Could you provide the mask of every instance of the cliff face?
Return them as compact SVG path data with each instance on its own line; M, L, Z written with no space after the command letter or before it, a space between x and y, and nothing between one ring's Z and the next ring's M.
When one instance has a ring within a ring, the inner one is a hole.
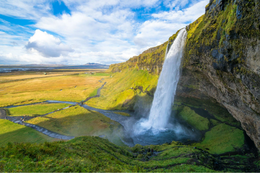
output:
M206 8L206 15L200 20L196 22L200 23L195 27L187 27L189 34L186 45L183 65L186 70L193 72L198 71L203 76L198 89L204 94L214 98L226 108L240 123L248 135L254 142L257 148L260 149L260 72L260 24L259 9L260 0L242 0L230 1L226 0L219 0L215 1L211 1Z
M232 114L234 118L241 122L242 127L253 141L258 149L260 149L260 0L210 0L209 4L205 8L205 14L193 23L186 27L188 34L183 61L182 76L179 82L177 94L183 97L193 97L202 99L207 98L213 98L227 109ZM176 37L176 33L164 44L146 51L140 55L132 58L125 63L110 65L111 72L116 72L128 68L136 68L142 70L146 70L152 73L159 73L162 67L166 50Z

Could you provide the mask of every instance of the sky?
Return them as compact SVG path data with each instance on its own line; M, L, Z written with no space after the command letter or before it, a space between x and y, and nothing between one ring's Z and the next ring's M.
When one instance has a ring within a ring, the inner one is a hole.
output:
M4 65L25 64L52 64L75 65L80 65L88 63L95 63L110 64L123 62L134 56L138 55L147 49L164 43L172 35L178 30L186 26L204 14L206 6L210 0L0 0L0 64Z

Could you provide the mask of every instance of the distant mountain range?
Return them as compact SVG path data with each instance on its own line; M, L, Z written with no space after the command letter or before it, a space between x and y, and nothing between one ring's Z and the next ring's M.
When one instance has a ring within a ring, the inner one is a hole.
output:
M55 64L34 64L18 65L0 65L0 68L46 68L63 69L108 69L109 67L109 65L102 64L96 63L87 63L83 65L71 65Z

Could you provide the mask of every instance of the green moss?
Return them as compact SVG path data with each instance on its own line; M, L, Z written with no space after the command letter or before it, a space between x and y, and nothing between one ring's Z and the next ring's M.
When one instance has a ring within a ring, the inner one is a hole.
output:
M240 123L222 106L220 104L207 99L207 100L191 98L180 97L176 97L175 100L176 101L180 102L184 105L191 107L199 108L204 109L204 110L209 112L212 115L218 120L232 125L240 126Z
M185 106L184 107L182 110L177 116L184 120L188 123L194 127L199 130L207 130L209 127L209 121L208 119L201 116L195 113L195 111L191 110L189 107Z
M219 124L211 129L210 131L205 134L205 139L200 143L195 146L206 148L208 148L210 153L217 154L221 154L226 152L230 152L234 151L239 148L242 148L244 144L244 136L243 131L238 129L234 127L229 126L224 124Z
M215 126L219 124L220 124L220 122L216 120L212 119L210 119L211 123Z
M185 85L187 86L183 86L191 89L198 89L199 87L195 85Z

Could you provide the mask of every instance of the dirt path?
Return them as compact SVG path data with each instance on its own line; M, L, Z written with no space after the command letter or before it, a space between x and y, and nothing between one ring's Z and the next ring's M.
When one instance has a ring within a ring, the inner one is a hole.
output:
M88 101L93 98L98 97L100 97L101 88L102 90L103 88L106 83L106 82L97 90L97 94L94 96L86 98L85 100L80 103L84 104L83 103Z
M75 138L74 136L68 136L59 134L51 131L47 129L33 124L23 122L35 118L37 117L27 116L15 116L17 117L11 116L7 116L6 111L5 109L0 109L0 119L5 119L17 124L23 125L29 127L38 131L50 137L59 139L68 140ZM97 90L97 94L94 96L93 97L89 97L85 100L79 103L73 102L68 102L64 101L64 103L72 104L72 105L65 108L60 109L46 114L37 116L38 117L42 117L58 111L66 109L77 104L79 105L83 105L83 103L95 97L100 97L100 93L106 83L106 82ZM45 101L48 103L58 103L61 101L54 101L49 100L51 101ZM20 105L18 106L11 106L5 108L14 107L25 106L25 105ZM26 104L26 107L28 105L34 105L32 104ZM23 118L23 121L22 120Z
M21 119L21 117L11 117L6 115L6 111L4 109L0 109L0 119L4 119L14 122L14 123L26 126L36 130L50 137L59 139L68 140L75 138L76 137L71 136L67 136L56 133L42 127L32 124L28 123L24 123ZM35 117L31 117L30 119L31 119Z

